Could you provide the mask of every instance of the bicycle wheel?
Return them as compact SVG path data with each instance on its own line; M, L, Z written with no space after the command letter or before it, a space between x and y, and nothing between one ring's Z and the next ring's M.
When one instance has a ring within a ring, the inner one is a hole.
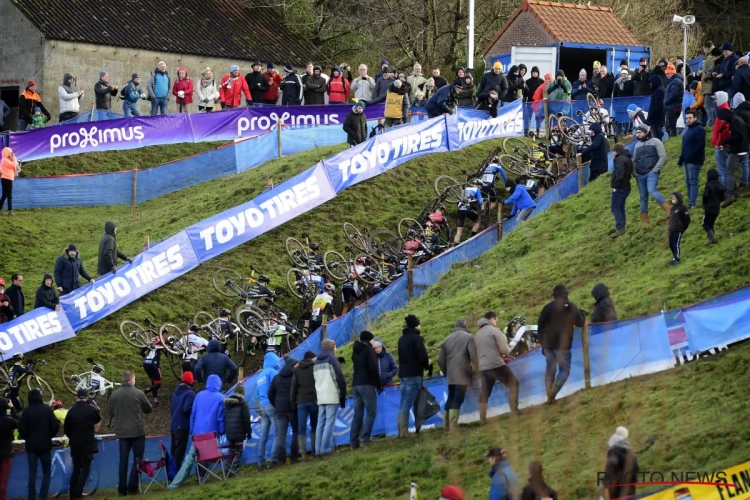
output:
M233 269L227 268L221 268L214 273L212 277L212 283L217 292L223 296L232 298L235 297L239 297L244 290L242 277L238 272Z
M242 331L243 332L255 337L266 336L266 321L261 311L257 311L254 307L243 305L236 310L235 315L236 322Z
M422 235L424 234L424 230L420 223L416 220L408 218L404 218L399 221L398 226L398 233L401 238L406 238L409 231L414 231L418 234Z
M375 251L369 252L378 256L382 254L395 256L399 255L403 247L403 239L394 233L389 231L379 231L372 235L373 246Z
M73 394L76 394L79 384L90 388L90 372L86 370L82 364L76 360L68 360L63 366L61 372L64 384L67 390Z
M349 276L352 265L349 260L344 258L339 252L333 251L327 251L324 256L324 264L327 271L334 280L343 281Z
M309 264L306 248L300 241L293 237L289 237L286 241L286 250L292 261L293 265L302 268L308 268Z
M293 268L287 272L286 276L286 280L288 288L292 294L298 298L303 298L303 292L299 288L297 284L302 274L301 270Z
M532 156L531 148L527 142L517 137L509 137L503 140L503 152L506 154L515 156L519 155L523 155ZM514 151L517 147L518 151Z
M167 352L167 361L173 374L177 380L181 380L182 374L183 374L182 367L182 355L177 355Z
M590 93L587 93L586 98L586 103L590 113L593 115L593 114L598 113L598 111L600 107L598 101L594 95Z
M146 329L137 322L129 320L126 320L120 323L120 332L127 343L139 349L148 346L151 340L151 338Z
M184 335L180 328L176 325L171 323L164 323L159 329L159 337L163 346L164 346L165 350L171 354L180 355L183 353L183 347L181 342L184 341Z
M560 127L560 132L568 142L575 143L583 141L586 137L584 126L578 123L572 118L566 116L559 118Z
M205 338L209 340L214 337L214 335L218 333L218 320L214 319L210 314L204 311L199 311L194 318L194 324L198 326L199 333Z
M380 281L384 275L384 274L378 261L369 255L363 254L357 257L359 258L356 260L363 259L364 269L362 272L357 272L357 277L368 284L374 284Z
M41 389L43 400L48 406L55 401L54 393L50 385L42 378L35 374L30 374L26 379L27 383L27 387L29 391L37 388Z
M359 230L351 223L345 222L343 226L344 231L347 238L355 247L361 251L367 251L367 244L366 240Z
M0 366L0 393L4 393L8 389L10 385L10 378L8 373L4 366Z
M242 331L238 331L234 340L234 352L232 356L234 360L238 367L244 367L246 361L247 355L247 351L245 347L245 335Z
M514 175L520 176L525 175L527 171L526 166L523 161L513 156L504 154L499 157L499 161L502 167L508 172Z
M462 184L450 176L443 175L437 177L434 182L434 188L439 197L443 197L447 201L453 203L458 203L463 193Z

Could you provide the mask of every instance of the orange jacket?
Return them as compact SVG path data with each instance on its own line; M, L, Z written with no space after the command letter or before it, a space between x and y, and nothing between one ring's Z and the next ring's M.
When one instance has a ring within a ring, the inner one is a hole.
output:
M9 180L13 181L15 177L16 173L17 165L17 161L15 157L11 160L10 156L12 152L11 148L7 147L2 149L0 165L0 178Z
M694 110L705 107L704 106L705 101L704 96L701 92L702 86L702 82L698 82L697 88L692 92L695 98L695 103L689 107Z

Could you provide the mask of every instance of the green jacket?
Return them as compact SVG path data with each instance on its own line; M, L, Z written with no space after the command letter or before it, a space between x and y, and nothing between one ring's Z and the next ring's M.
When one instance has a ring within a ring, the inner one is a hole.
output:
M557 78L546 87L547 99L552 100L570 100L572 87L571 83L564 77L563 77L562 81L558 83Z
M712 95L712 86L713 80L711 76L712 71L715 63L714 62L715 58L711 55L707 55L703 61L703 69L701 75L701 94L706 95Z

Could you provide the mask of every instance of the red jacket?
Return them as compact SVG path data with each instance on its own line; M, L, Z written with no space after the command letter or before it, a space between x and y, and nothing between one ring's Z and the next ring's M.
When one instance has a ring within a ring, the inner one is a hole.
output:
M243 77L239 76L230 80L230 75L227 74L222 77L219 88L220 100L227 106L236 107L241 104L242 94L244 92L247 103L252 103L252 98L247 83Z
M711 142L714 148L719 147L728 139L730 133L730 129L729 124L722 120L717 117L715 119ZM716 109L730 109L728 102L721 105Z
M350 82L344 78L342 74L337 77L331 77L327 84L327 89L329 96L329 103L336 103L341 104L346 103L346 101L350 91Z
M264 95L264 99L268 101L277 101L279 98L279 88L280 84L283 80L283 78L278 72L270 73L267 71L263 73L268 83L268 88Z
M185 67L180 67L178 71L185 71L186 77L185 79L181 80L178 78L175 82L173 86L173 93L176 97L176 104L190 104L193 102L192 98L194 90L193 81L189 78L187 70ZM180 91L184 91L184 98L180 98L177 93Z

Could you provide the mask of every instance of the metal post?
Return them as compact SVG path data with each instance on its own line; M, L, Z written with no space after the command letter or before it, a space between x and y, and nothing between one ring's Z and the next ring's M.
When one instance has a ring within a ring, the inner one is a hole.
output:
M551 135L551 130L549 118L549 108L546 89L543 92L544 97L543 104L544 115L545 125L546 140L549 142ZM547 84L542 84L545 85Z
M407 283L408 297L410 300L413 296L413 256L409 254L408 258Z
M683 21L683 66L682 70L683 84L683 92L686 87L686 78L687 56L687 33L688 27Z
M137 191L137 185L138 169L137 167L133 170L132 191L132 198L131 213L135 213L136 209Z
M501 242L503 234L503 202L498 200L497 228L497 241L498 245Z
M579 191L582 189L583 185L583 178L582 161L582 157L580 156L576 156L576 160L578 173L578 183Z
M584 373L585 388L587 389L591 388L591 374L590 367L589 344L588 327L585 321L582 330L582 343L583 351Z
M282 158L282 124L280 120L281 119L277 119L277 132L278 154L278 158Z
M468 69L474 69L474 14L475 0L469 0L468 11L468 43L467 66Z
M321 341L326 339L327 329L327 323L328 317L327 319L327 314L323 314L322 318L321 331Z

